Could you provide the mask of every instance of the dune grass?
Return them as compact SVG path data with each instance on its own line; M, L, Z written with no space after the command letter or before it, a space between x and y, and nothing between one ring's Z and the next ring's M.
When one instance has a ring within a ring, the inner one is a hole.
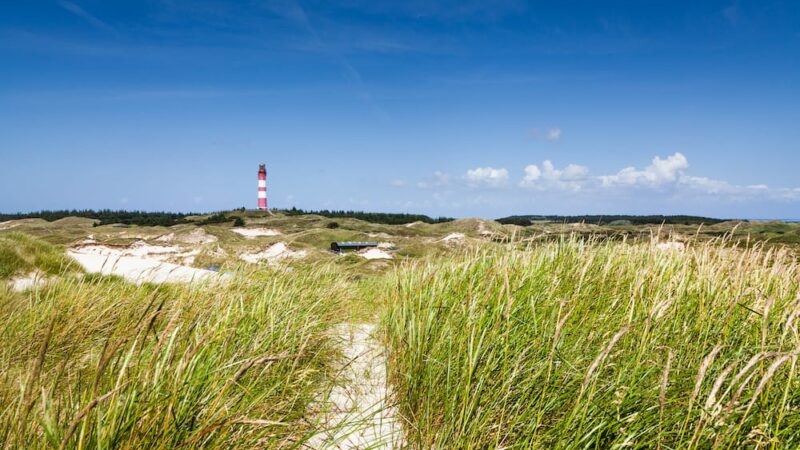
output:
M77 264L65 255L62 249L39 239L34 238L26 234L17 232L0 233L0 280L8 279L16 275L23 275L35 270L50 275L56 275L71 272L76 272L80 269Z
M239 274L222 283L201 285L134 285L110 276L65 277L38 289L19 294L0 287L0 436L4 448L297 448L315 432L314 400L332 384L331 366L339 351L330 340L330 330L343 319L343 305L351 294L332 267L315 266L286 272L266 271Z
M798 332L800 270L795 259L782 250L731 249L729 243L714 242L691 247L686 251L660 251L654 245L565 238L559 241L522 249L483 246L463 252L460 256L405 266L373 290L387 304L381 327L388 351L389 373L398 406L405 419L408 444L414 448L542 448L800 448L800 381L797 364L800 348Z

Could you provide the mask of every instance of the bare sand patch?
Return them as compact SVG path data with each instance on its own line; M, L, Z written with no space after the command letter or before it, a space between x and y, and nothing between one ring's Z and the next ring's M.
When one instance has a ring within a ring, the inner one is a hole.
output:
M384 232L378 232L376 233L369 233L367 234L369 237L385 239L390 239L394 237L394 236Z
M274 229L262 228L231 228L232 232L239 234L249 239L253 239L258 237L277 236L283 234L279 231Z
M18 221L14 220L10 220L8 221L0 222L0 230L10 229L19 226L20 224Z
M182 247L172 246L152 245L142 241L137 241L129 246L110 246L98 244L94 240L86 239L73 249L84 254L91 254L103 256L119 256L144 257L151 259L162 261L181 255L184 251Z
M480 236L485 237L490 237L494 235L495 234L492 230L488 229L485 222L483 221L479 221L478 224L478 232Z
M46 284L50 279L50 278L38 271L34 271L26 275L14 277L8 282L10 288L15 291L20 292Z
M219 241L217 237L207 232L201 228L197 228L188 233L182 233L170 232L160 236L155 239L156 241L170 243L175 242L189 244L206 244Z
M655 249L666 252L683 252L687 246L684 243L676 241L670 241L668 242L660 242L655 244Z
M262 261L275 262L285 259L293 259L306 257L307 253L307 250L291 250L283 241L270 246L259 252L242 254L240 255L240 259L250 263L258 263Z
M158 237L155 240L159 242L174 242L176 238L176 236L174 232L170 232L170 233L165 234Z
M176 239L178 242L190 244L204 244L216 242L219 239L215 236L206 232L203 228L198 228L187 234L183 235L177 234Z
M121 276L127 280L137 283L150 282L156 283L175 282L191 282L220 277L216 272L194 268L166 262L151 257L129 256L124 249L117 249L101 246L87 246L69 250L67 254L78 262L87 272Z
M391 259L393 258L391 254L379 248L371 248L366 250L359 253L359 256L369 260L380 259Z
M439 242L450 243L455 243L464 241L465 237L466 237L464 233L456 232L454 232L449 234L442 238Z

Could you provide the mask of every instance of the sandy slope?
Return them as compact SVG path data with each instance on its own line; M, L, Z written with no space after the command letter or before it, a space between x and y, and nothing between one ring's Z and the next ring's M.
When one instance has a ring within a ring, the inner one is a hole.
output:
M274 229L260 228L231 228L230 231L241 235L249 239L253 239L258 237L267 236L277 236L283 234L279 231Z
M284 242L279 242L267 247L261 251L254 253L241 254L240 257L244 261L255 264L261 261L266 261L269 263L273 263L285 259L304 258L307 254L307 250L291 250Z
M160 261L158 259L135 256L129 256L111 250L100 252L86 247L68 250L67 254L78 262L88 272L119 275L128 280L136 283L149 282L159 283L168 282L186 282L197 281L219 277L218 273L211 271L184 266Z

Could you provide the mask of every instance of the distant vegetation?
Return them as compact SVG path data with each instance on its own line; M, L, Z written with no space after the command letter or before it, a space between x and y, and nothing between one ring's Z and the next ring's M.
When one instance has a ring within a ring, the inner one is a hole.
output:
M68 210L42 211L26 213L6 214L0 214L0 221L39 218L50 222L67 217L81 217L99 220L96 225L120 224L144 226L169 226L186 223L194 223L200 225L204 225L229 222L237 219L224 213L217 213L199 221L194 221L187 219L191 216L201 215L197 213L182 213L109 210L103 210Z
M0 221L39 218L50 222L70 216L94 219L99 221L96 225L119 224L146 226L170 226L185 223L204 225L229 222L237 218L226 213L217 213L198 221L188 219L201 213L179 213L112 210L103 210L62 210L9 214L0 214ZM497 219L499 223L527 226L540 221L567 223L584 223L602 225L644 225L653 224L684 225L717 224L725 221L720 219L680 215L670 216L656 215L648 216L602 215L562 216L552 215L517 215ZM305 210L294 208L283 210L274 210L290 216L307 215L318 215L330 218L351 218L373 223L400 225L415 222L422 222L431 224L449 222L455 219L447 217L433 217L418 214L368 212L348 210Z
M0 214L0 221L39 218L50 222L67 217L81 217L99 220L97 225L120 224L146 226L170 226L185 223L193 223L201 225L229 222L237 218L224 213L217 213L198 221L192 221L188 217L200 215L199 213L181 213L109 210L63 210L8 214ZM398 213L377 213L357 211L331 210L323 210L317 211L293 208L285 210L274 210L290 216L313 214L331 218L353 218L369 222L393 225L405 224L418 221L432 224L452 221L455 219L444 217L432 218L426 215ZM237 222L237 227L242 225Z
M605 225L646 225L650 224L685 225L710 225L724 222L725 220L703 217L680 215L667 216L661 215L640 216L620 215L591 215L569 216L547 215L516 215L497 219L497 221L503 224L511 224L523 226L528 226L538 221L542 221L566 223L579 223L584 222L588 224Z
M5 214L0 214L0 221L39 218L50 222L67 217L81 217L99 220L98 225L102 225L118 223L130 225L153 226L158 225L165 226L169 226L188 222L186 218L194 214L162 212L128 211L104 209L102 210L68 210L40 211L27 213Z
M453 221L455 219L444 217L432 218L427 215L399 213L382 213L355 211L335 210L322 210L316 211L299 209L293 208L280 211L288 215L305 215L312 214L330 218L352 218L362 220L367 222L394 225L406 224L416 222L421 222L433 224Z

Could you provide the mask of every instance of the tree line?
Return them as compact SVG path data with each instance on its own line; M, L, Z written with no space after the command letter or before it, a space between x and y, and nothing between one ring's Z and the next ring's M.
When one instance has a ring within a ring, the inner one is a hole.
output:
M367 222L394 225L408 224L413 222L436 223L440 223L453 221L453 218L445 217L439 217L433 218L426 215L401 213L390 213L368 212L349 210L304 210L293 207L290 209L280 211L290 216L299 215L307 215L312 214L330 218L352 218L362 220Z
M94 226L113 224L119 224L145 226L171 226L179 224L190 223L201 225L230 222L235 220L237 226L243 225L242 219L238 217L231 217L224 213L213 214L201 220L189 220L188 217L198 215L197 213L154 212L114 210L105 209L101 210L86 210L60 210L7 214L0 213L0 221L39 218L50 222L67 217L79 217L97 220Z
M516 215L497 219L496 221L503 224L511 224L523 226L528 226L538 221L542 221L564 223L583 223L601 225L658 225L662 224L673 225L710 225L724 222L725 220L712 218L683 215L647 215L643 216L629 215L587 215L569 216L547 215Z

